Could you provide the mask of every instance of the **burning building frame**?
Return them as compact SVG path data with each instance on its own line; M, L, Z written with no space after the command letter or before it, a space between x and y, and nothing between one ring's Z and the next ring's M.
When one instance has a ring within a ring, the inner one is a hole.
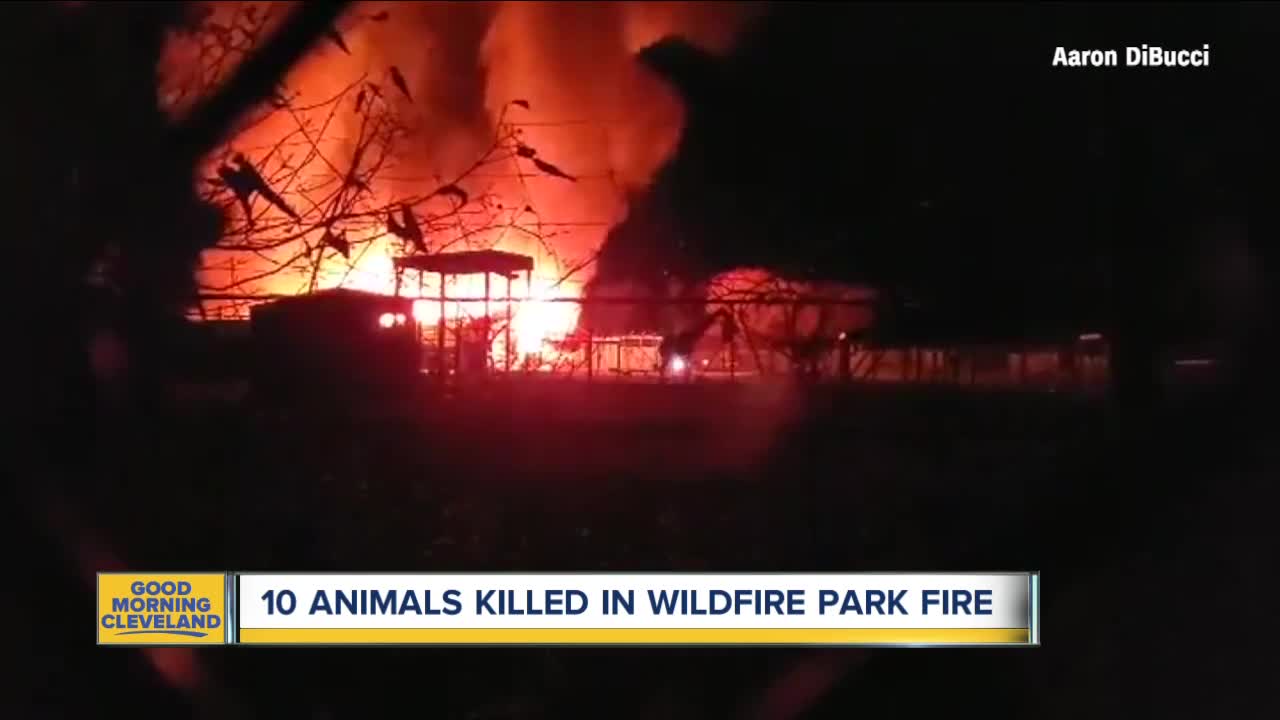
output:
M443 377L448 371L446 348L448 335L446 308L451 301L457 304L476 302L475 298L448 298L446 292L449 279L456 276L483 275L483 306L474 328L480 336L468 338L464 330L464 313L459 306L454 314L453 353L453 368L455 372L468 368L486 371L495 337L493 333L491 278L495 275L505 280L505 293L501 300L505 316L502 326L503 344L503 369L510 372L514 353L512 341L513 306L512 282L523 272L525 295L523 302L527 302L531 296L534 261L530 256L494 250L481 250L398 257L394 259L395 286L393 295L400 298L405 271L414 271L418 278L418 297L422 297L425 289L424 276L430 274L439 275L439 295L436 314L435 344L436 354L430 366ZM422 309L430 302L420 299L415 302L413 316L425 326L430 314Z

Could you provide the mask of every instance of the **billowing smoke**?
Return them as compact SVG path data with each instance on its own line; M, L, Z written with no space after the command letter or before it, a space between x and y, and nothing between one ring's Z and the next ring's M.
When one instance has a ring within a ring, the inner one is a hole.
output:
M467 110L446 115L455 125L435 125L424 134L421 162L442 150L464 163L483 151L501 114L520 125L526 143L579 179L571 184L546 176L504 177L510 170L499 169L486 178L498 194L534 207L545 224L543 231L560 260L573 267L599 249L608 228L624 217L626 193L646 186L677 144L684 116L675 92L633 60L636 51L668 34L679 34L714 51L726 49L746 13L733 3L647 3L500 2L462 11L457 3L427 3L415 11L414 25L435 39L430 51L418 61L423 75L415 82L432 100L427 107L453 105ZM463 149L451 143L462 135L474 143ZM507 105L516 98L529 102L529 110ZM386 48L412 47L404 42L392 42Z
M419 178L451 177L464 171L484 150L493 133L485 101L488 72L480 51L500 8L500 3L484 2L452 3L448 2L366 3L359 10L367 14L386 13L388 21L356 25L354 34L362 49L355 51L372 78L385 77L392 66L398 69L406 82L412 97L396 94L386 82L401 113L412 125L411 141L401 148L397 178L403 184L410 184ZM405 187L403 191L411 193L422 188Z
M582 268L557 294L579 292L592 273L589 261L611 227L625 217L627 195L646 186L679 141L683 118L679 99L669 87L634 60L635 52L666 35L680 35L712 52L726 50L751 8L732 3L370 2L357 4L338 25L336 37L322 43L284 82L296 106L318 103L362 81L376 83L408 127L394 159L375 179L373 191L380 198L419 194L466 171L491 146L500 121L517 125L525 143L576 179L572 182L519 168L513 160L473 169L462 185L471 196L491 195L510 207L533 208L538 237L502 236L498 248L533 255L544 280L577 266ZM253 124L231 143L236 150L261 151L292 130L295 119L278 115ZM325 126L328 139L357 136L359 116L348 105ZM253 289L286 292L298 289L296 272L287 288L268 282ZM245 3L215 3L215 15L228 17ZM336 163L349 162L350 147Z

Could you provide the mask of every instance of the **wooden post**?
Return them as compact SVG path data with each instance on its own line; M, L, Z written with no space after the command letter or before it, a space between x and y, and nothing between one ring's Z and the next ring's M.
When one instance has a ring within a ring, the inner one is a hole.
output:
M511 344L511 327L513 315L512 310L512 274L506 274L506 322L504 330L504 351L505 371L508 375L511 370L513 351Z
M842 381L847 383L851 381L851 373L850 358L851 342L848 337L843 337L840 341L839 349L840 377Z
M438 354L437 359L439 376L443 379L446 375L445 350L445 334L446 330L445 307L445 301L446 295L445 291L446 279L446 275L442 272L438 274L440 279L439 296L439 306L437 346Z
M490 333L491 328L490 315L490 273L486 270L484 274L484 318L482 324L485 357L484 364L484 371L487 376L488 370L488 363L492 341Z
M454 365L453 365L455 376L460 376L462 372L462 349L464 333L463 320L461 309L459 301L455 299L455 318L454 329L455 335L453 356L454 354Z
M531 283L531 270L525 270L525 290L522 302L524 305L531 301L532 294ZM541 346L537 350L538 355L537 359L540 367L541 361Z

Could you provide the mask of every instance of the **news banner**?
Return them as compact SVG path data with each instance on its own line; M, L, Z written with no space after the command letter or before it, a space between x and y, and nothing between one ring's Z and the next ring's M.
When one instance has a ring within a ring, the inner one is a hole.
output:
M97 592L97 640L100 645L162 646L223 644L277 646L386 645L662 645L914 646L1039 646L1039 573L838 574L583 573L529 574L99 573Z

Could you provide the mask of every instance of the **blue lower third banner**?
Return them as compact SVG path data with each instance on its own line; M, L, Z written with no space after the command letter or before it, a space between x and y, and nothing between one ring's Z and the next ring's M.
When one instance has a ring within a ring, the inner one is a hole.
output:
M678 574L672 573L490 574L234 574L228 584L232 589L229 642L246 645L629 645L922 646L1039 646L1039 574L1025 573L838 574Z

